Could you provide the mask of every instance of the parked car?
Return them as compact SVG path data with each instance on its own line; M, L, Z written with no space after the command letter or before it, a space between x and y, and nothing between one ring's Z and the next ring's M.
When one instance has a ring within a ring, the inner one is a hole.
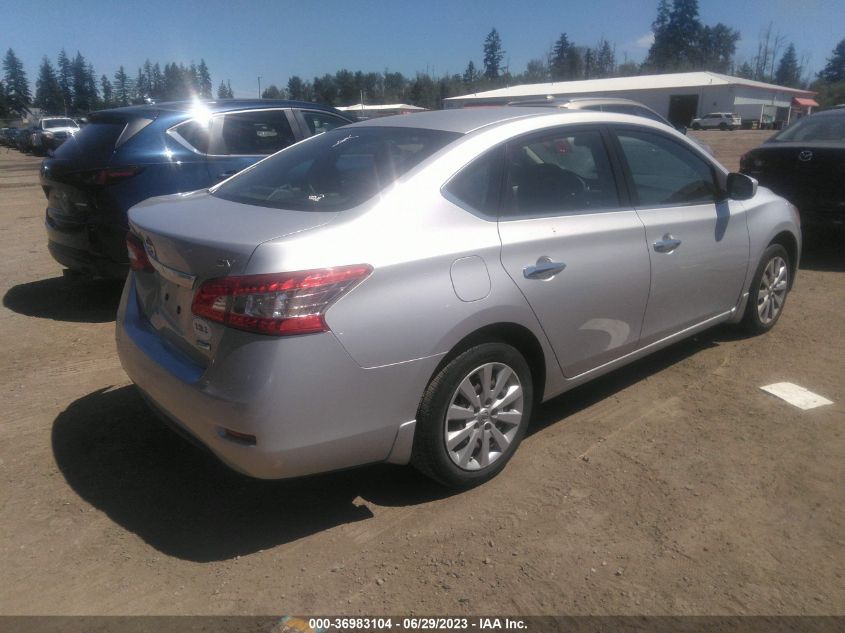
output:
M508 106L531 107L553 107L565 109L599 111L639 116L662 123L669 127L685 135L688 129L684 126L678 126L674 125L655 111L641 103L630 99L605 97L557 98L553 96L539 99L529 99L511 102ZM712 148L691 136L691 141L712 155Z
M761 145L742 156L740 160L740 171L757 179L762 184L789 200L800 209L802 223L806 228L845 227L845 113L845 109L831 109L802 118Z
M257 478L291 477L374 462L411 463L447 486L466 487L491 479L506 465L523 437L535 404L720 322L743 323L754 332L767 332L779 319L800 257L800 237L795 208L745 175L732 174L677 132L641 117L593 112L502 107L448 110L374 119L327 132L281 152L207 191L151 199L131 209L127 244L132 264L118 312L116 339L123 368L158 412L233 468Z
M27 126L29 127L19 128L15 140L15 145L18 150L24 153L32 152L32 137L34 133L34 126Z
M331 108L304 102L264 100L226 100L214 102L184 102L134 106L96 112L88 117L89 123L57 150L54 157L41 163L41 183L47 199L46 222L49 249L54 259L69 269L96 276L122 278L128 270L125 242L127 209L148 197L207 188L274 152L311 135L348 123L348 118Z
M73 119L62 117L48 117L40 120L34 128L31 144L33 152L37 154L47 154L52 155L56 149L70 137L77 133L80 129L77 123Z
M691 127L695 130L710 129L731 130L739 129L742 125L742 119L738 114L726 112L716 112L707 114L699 118L694 118L691 123Z

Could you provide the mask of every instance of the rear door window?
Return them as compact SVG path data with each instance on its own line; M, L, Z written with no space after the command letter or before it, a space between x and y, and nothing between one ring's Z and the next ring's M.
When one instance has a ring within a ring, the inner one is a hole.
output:
M199 153L204 154L208 153L210 141L210 132L208 123L194 120L190 120L171 128L168 133L183 145Z
M609 158L600 132L596 130L579 130L564 129L510 143L507 150L506 167L507 182L503 207L505 215L516 216L558 214L578 211L585 212L619 207L619 198Z
M231 113L216 117L213 122L214 127L209 153L215 155L267 155L272 154L294 143L295 138L286 114L284 110L263 110Z

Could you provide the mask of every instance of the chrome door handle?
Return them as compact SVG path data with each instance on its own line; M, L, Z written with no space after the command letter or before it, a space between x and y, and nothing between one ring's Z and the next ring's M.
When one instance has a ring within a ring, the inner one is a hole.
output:
M562 262L554 262L548 256L543 256L538 259L535 265L523 268L523 276L527 279L542 279L540 280L550 279L562 271L566 268L566 264Z
M654 251L661 253L670 253L679 247L682 242L678 239L667 233L663 237L661 240L655 242L653 245Z

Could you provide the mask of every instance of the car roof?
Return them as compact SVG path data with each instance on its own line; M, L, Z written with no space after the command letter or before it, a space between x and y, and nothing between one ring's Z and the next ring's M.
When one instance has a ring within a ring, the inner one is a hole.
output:
M299 108L320 110L330 112L336 112L334 108L320 104L309 102L289 100L265 99L221 99L217 100L188 100L136 105L97 111L96 114L124 114L154 118L164 113L178 113L187 112L201 104L213 114L246 109L283 108Z
M568 111L541 107L532 107L516 108L504 106L474 107L420 112L375 118L345 126L344 130L351 127L404 127L445 131L465 134L482 127L504 123L511 120L542 116L558 115Z

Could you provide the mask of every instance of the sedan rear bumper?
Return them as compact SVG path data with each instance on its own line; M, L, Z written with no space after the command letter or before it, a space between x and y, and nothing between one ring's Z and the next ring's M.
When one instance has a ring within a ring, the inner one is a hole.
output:
M159 413L184 434L204 446L234 470L256 478L277 479L330 471L380 461L404 461L391 458L400 427L414 418L422 390L440 358L434 357L382 368L364 369L355 363L332 333L277 338L227 330L212 361L205 366L164 340L140 312L135 295L134 274L129 274L117 318L116 337L119 355L125 371ZM225 430L256 438L254 443L242 442Z

